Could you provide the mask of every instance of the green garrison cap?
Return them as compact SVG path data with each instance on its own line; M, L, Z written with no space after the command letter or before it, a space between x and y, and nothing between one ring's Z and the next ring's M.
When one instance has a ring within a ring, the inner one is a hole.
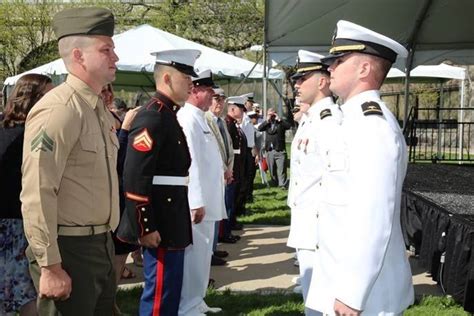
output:
M112 37L114 32L114 16L110 10L102 8L92 7L94 8L73 8L64 10L56 14L53 19L53 28L58 40L66 36L79 35L103 35Z

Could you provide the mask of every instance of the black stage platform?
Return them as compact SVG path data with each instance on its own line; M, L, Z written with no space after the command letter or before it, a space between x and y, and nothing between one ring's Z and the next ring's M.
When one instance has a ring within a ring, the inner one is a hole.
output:
M474 312L474 165L415 164L410 164L404 186L402 201L401 221L407 246L413 246L422 264L431 274L434 280L443 285L447 295L452 295L454 299L463 305L466 311Z

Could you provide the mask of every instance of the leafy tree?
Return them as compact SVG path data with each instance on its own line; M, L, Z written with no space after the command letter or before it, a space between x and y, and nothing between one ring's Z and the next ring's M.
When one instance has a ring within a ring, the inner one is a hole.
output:
M51 13L56 6L45 2L36 2L11 1L0 3L0 78L4 78L5 76L14 75L21 71L25 70L30 64L22 62L23 58L29 54L35 51L41 52L41 61L49 61L50 58L54 59L57 55L51 55L48 50L39 48L53 40L53 34L50 21L51 17Z
M252 45L261 43L263 38L263 0L164 0L151 2L147 1L79 1L64 3L53 2L44 0L28 1L0 1L0 82L4 78L38 66L58 58L56 40L53 33L51 20L55 13L67 7L103 6L112 10L116 18L116 33L122 32L138 25L146 23L177 35L226 52L235 52L247 49Z

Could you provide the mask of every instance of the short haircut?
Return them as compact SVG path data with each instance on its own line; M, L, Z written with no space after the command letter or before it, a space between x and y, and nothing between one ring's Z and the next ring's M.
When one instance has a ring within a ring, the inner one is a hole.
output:
M156 83L160 82L161 80L162 75L167 72L171 73L174 71L179 71L174 68L166 65L156 63L154 67L154 70L153 77Z
M379 84L379 88L381 86L389 71L392 66L392 63L388 60L381 57L367 54L360 54L370 60L373 67L373 71L374 73L375 79Z
M67 69L69 64L70 65L72 60L71 57L72 50L75 48L79 48L82 49L87 47L93 44L95 40L95 37L82 35L78 35L76 36L69 36L61 38L58 42L58 46L59 54L63 60Z

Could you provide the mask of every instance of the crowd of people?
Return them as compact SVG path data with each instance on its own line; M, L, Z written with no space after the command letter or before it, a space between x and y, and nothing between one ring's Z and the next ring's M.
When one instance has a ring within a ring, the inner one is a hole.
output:
M264 116L252 93L226 97L224 90L216 86L209 69L196 70L194 64L201 54L200 50L180 49L155 52L154 78L157 91L145 105L128 110L124 102L114 97L113 86L118 58L113 49L114 17L110 11L102 8L73 8L57 13L53 20L60 55L70 73L64 83L54 88L49 77L37 74L26 75L19 79L7 102L0 128L0 191L4 197L1 207L0 227L2 250L0 269L0 315L120 315L115 299L118 280L134 276L124 265L130 252L138 264L143 264L144 287L139 306L139 315L202 315L221 312L221 308L208 306L204 299L209 285L211 265L225 265L228 252L218 249L218 243L236 243L241 238L231 232L243 228L236 218L247 213L245 204L253 199L253 183L257 170L267 162L271 184L288 190L288 204L291 209L291 224L288 247L296 248L306 315L400 315L414 301L411 275L404 247L399 220L401 188L406 171L406 146L397 122L380 98L378 90L397 56L406 57L406 49L394 40L350 22L339 21L328 57L300 49L293 80L299 105L298 128L291 145L291 177L287 176L286 132L293 125L270 108Z

